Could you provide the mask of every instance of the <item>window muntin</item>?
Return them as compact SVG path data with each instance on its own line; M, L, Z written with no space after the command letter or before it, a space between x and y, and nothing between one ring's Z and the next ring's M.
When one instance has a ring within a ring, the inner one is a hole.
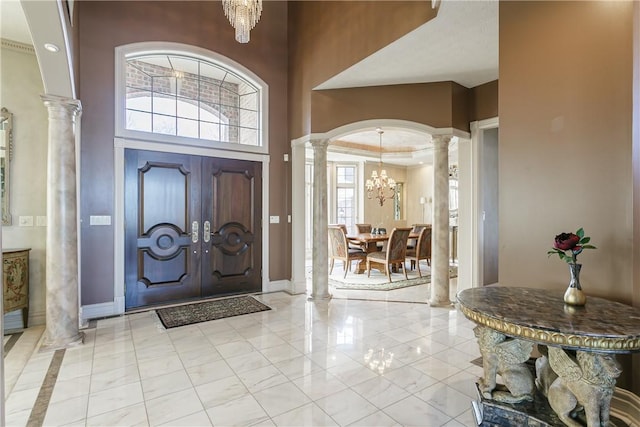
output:
M350 231L355 227L357 209L357 200L356 181L357 165L337 164L335 168L335 222L341 224L345 224Z
M202 59L178 55L147 54L126 57L126 72L125 129L235 144L262 147L261 134L260 89L228 68Z

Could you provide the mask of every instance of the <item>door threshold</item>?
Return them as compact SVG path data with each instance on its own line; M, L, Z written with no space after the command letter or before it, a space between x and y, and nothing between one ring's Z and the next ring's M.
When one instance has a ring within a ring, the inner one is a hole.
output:
M250 292L248 293L244 293L232 294L221 296L212 296L200 298L197 298L175 302L162 303L140 307L136 307L129 309L125 309L125 315L140 313L160 309L192 304L196 304L216 300L220 300L232 298L240 296L250 296L259 295L263 292Z

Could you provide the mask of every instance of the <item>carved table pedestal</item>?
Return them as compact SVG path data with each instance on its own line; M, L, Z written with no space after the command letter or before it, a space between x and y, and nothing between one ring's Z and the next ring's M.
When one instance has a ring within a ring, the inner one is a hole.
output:
M630 306L590 296L583 307L568 306L564 304L562 291L509 287L483 287L463 290L458 295L459 307L463 314L478 325L475 330L483 360L483 376L478 382L479 401L473 403L478 424L483 426L511 425L550 426L558 425L598 427L609 425L610 404L617 377L622 373L614 355L623 353L640 352L640 310ZM539 352L543 355L532 363L530 356L534 344L538 344ZM497 374L505 384L496 384Z

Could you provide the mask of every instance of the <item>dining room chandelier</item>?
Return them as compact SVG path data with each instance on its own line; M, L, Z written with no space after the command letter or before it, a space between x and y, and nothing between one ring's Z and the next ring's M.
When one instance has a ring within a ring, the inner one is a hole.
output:
M235 30L235 38L240 43L248 43L250 40L250 30L253 29L259 20L262 10L262 0L222 0L224 12L229 21Z
M382 168L382 134L385 132L380 128L375 129L379 135L379 151L380 157L379 164L380 174L375 168L372 172L371 177L366 182L367 196L370 200L375 197L378 201L380 206L383 206L385 201L389 199L393 199L395 196L396 183L394 179L388 176L386 170Z

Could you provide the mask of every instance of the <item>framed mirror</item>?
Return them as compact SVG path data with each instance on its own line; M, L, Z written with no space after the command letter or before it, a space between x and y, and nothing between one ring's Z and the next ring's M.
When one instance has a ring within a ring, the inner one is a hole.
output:
M0 111L0 193L2 220L2 225L11 225L10 203L10 167L13 145L12 120L12 114L3 106Z
M450 225L454 226L457 225L458 217L458 199L459 195L458 192L458 169L457 165L450 165L449 170L449 209Z

